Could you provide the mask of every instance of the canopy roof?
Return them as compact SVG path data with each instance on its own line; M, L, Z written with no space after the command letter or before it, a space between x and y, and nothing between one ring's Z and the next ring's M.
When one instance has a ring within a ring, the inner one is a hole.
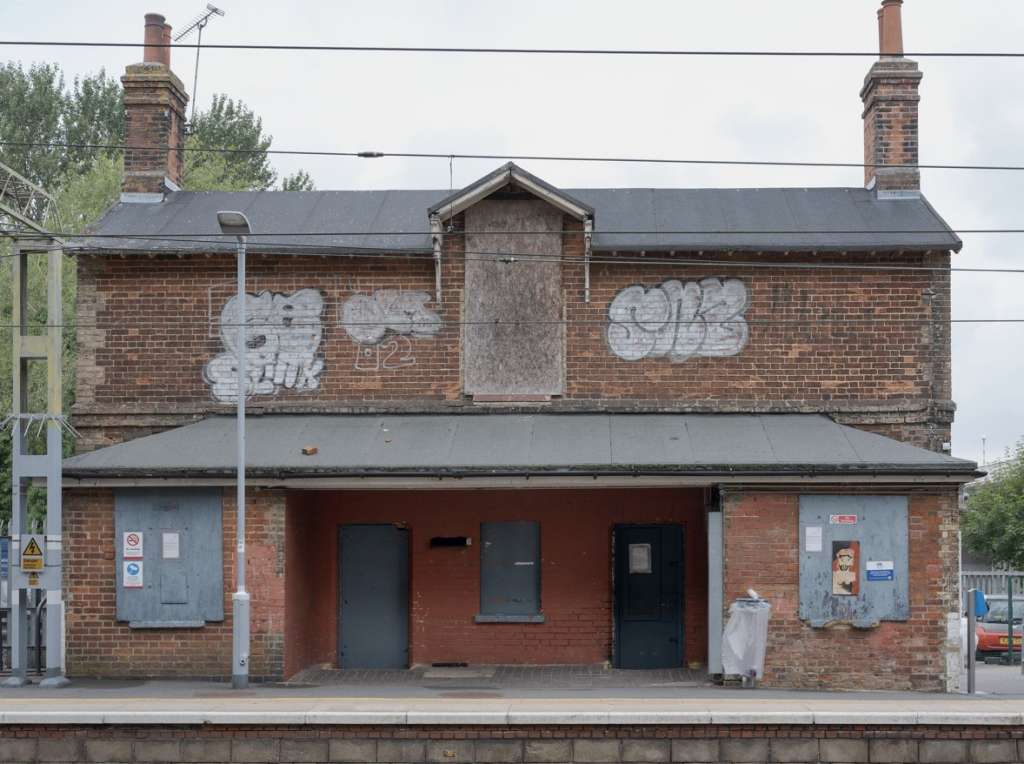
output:
M278 414L249 417L247 421L247 474L272 477L381 476L697 475L704 476L899 475L960 476L963 481L976 476L976 464L839 424L822 415L646 414L431 414L409 415L306 415ZM232 477L235 469L235 418L230 416L213 416L200 422L69 458L64 463L64 475L69 478L128 477Z

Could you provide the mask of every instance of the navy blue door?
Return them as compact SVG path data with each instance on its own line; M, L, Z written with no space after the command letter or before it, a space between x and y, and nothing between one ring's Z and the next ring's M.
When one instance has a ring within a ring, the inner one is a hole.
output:
M406 668L408 664L409 575L408 570L408 531L391 525L349 525L340 528L339 549L340 598L339 665L343 668Z
M683 661L682 628L682 598L683 592L682 569L683 544L682 527L678 525L620 525L615 527L615 578L614 605L616 624L615 667L630 669L668 668L681 666Z

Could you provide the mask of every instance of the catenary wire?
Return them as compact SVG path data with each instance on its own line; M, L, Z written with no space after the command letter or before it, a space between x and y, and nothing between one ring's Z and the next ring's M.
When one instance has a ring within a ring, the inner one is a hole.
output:
M518 161L551 161L593 163L628 163L694 165L720 165L786 167L808 167L898 169L918 169L992 171L1024 171L1024 165L979 165L936 163L898 164L851 162L672 158L555 155L424 152L340 151L328 150L256 149L242 149L222 147L176 147L99 143L0 141L0 146L11 146L23 148L74 148L78 149L194 152L199 153L244 154L363 158L464 159Z
M1005 227L1001 228L958 228L946 230L919 228L885 229L694 229L604 229L593 231L595 235L818 235L853 234L1017 234L1024 233L1024 228ZM216 231L169 234L101 233L80 233L59 231L43 234L36 231L18 233L19 238L50 239L56 237L72 238L125 239L152 239L164 241L190 241L202 236L208 244L210 239L235 240L236 234ZM271 231L250 233L249 237L279 236L288 237L331 236L403 236L422 237L430 234L426 231L392 230L374 230L370 231L331 231L297 232ZM521 230L490 230L454 229L443 232L445 236L527 235L531 236L552 235L564 236L573 235L583 235L583 229L563 229L525 232ZM0 229L0 233L13 234L17 232L12 229Z
M878 51L708 49L645 49L500 47L348 45L256 43L205 43L201 46L206 49L269 51L465 54L540 55L639 56L710 57L858 58L881 58ZM196 49L199 43L151 43L66 40L0 40L1 46L136 48ZM922 58L1024 58L1024 52L1010 51L917 51L903 53L895 57Z
M809 319L759 319L753 318L714 320L700 319L710 324L743 324L747 325L815 327L822 326L854 324L918 325L925 324L1024 324L1024 318L983 318L961 319L907 318L879 316L862 316L858 317L824 317ZM468 326L531 326L535 325L568 326L604 326L624 323L603 319L482 319L478 320L402 321L403 326L449 327ZM0 325L0 327L12 329L79 328L114 328L107 324L89 323L30 323L25 324L13 323ZM180 328L195 326L211 326L214 319L184 319L179 318L172 323L161 321L160 326ZM332 322L331 326L381 326L381 321L341 321ZM645 322L660 325L691 325L700 321L694 320L673 320ZM289 327L322 326L322 322L293 321ZM216 321L219 328L240 326L237 322Z

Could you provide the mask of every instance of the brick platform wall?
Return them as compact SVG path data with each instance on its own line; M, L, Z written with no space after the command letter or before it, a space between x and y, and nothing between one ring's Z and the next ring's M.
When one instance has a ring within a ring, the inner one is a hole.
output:
M70 677L144 677L149 676L230 677L232 644L231 595L235 588L235 505L233 488L223 492L223 561L225 621L194 629L134 629L116 619L116 563L113 491L73 489L64 491L64 535L67 648L67 670ZM250 674L255 679L276 679L282 676L284 641L284 494L273 491L251 491L247 515L247 587L257 604L251 615L252 647Z
M949 266L949 253L805 255L709 253L707 265L593 264L591 303L583 302L582 236L568 232L563 241L562 291L566 325L566 387L549 408L723 411L824 411L937 451L949 437L949 274L940 272L785 269L787 263ZM215 401L203 379L203 365L224 349L218 333L220 311L235 290L233 256L79 257L79 343L76 422L87 434L80 447L86 450L131 436L130 427L147 433L226 406ZM341 307L347 298L385 288L434 292L433 264L429 258L357 258L250 255L248 290L289 293L306 288L319 289L324 299L322 353L325 365L318 390L254 396L253 409L336 411L376 407L473 405L462 395L460 347L464 273L460 218L445 243L442 304L426 303L446 323L435 336L424 338L387 337L377 346L356 345L341 325ZM749 292L750 339L739 355L672 362L664 357L625 362L612 353L606 339L608 306L618 292L634 283L650 287L669 279L696 281L710 277L742 279ZM640 253L598 253L599 258L645 259ZM769 268L741 265L748 260L773 265ZM650 253L646 260L670 258L666 253ZM565 219L565 229L579 228L578 222ZM507 267L531 268L525 260ZM700 259L690 252L674 259Z
M288 557L288 639L285 662L287 675L312 663L336 663L338 582L337 542L339 525L350 523L401 523L410 531L410 663L449 661L492 664L589 664L610 660L612 632L612 527L617 523L684 523L684 660L706 663L707 566L703 495L700 489L586 490L374 492L295 492L288 499L288 527L317 542ZM541 605L546 621L542 624L475 624L480 604L480 525L481 521L538 520L541 531ZM470 536L474 545L462 548L429 548L433 536ZM297 551L302 541L291 537L288 549Z
M727 604L751 587L772 603L764 682L768 686L822 689L866 689L948 691L959 682L958 522L957 492L909 494L909 570L910 620L885 622L873 629L854 629L845 625L814 629L799 619L799 496L788 493L725 491L723 498L725 552L724 591ZM950 634L950 618L955 619L955 630Z
M467 762L568 764L572 762L745 762L753 764L772 762L908 762L1024 762L1024 731L1019 726L905 725L666 725L644 726L606 725L457 726L447 725L344 726L254 725L207 725L145 726L5 725L0 728L0 760L26 763L45 762L208 762L334 762L394 764L416 762Z

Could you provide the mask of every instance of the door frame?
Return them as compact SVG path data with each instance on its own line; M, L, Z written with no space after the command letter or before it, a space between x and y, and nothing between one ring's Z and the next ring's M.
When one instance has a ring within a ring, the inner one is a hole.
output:
M611 578L612 644L612 668L619 668L621 659L621 630L620 611L617 593L619 556L617 551L620 530L631 528L651 528L676 527L680 528L680 586L679 619L680 631L676 654L677 666L681 668L685 666L686 656L685 634L686 614L685 608L686 598L686 522L666 522L662 523L615 523L612 528L611 541Z
M334 667L342 670L342 610L343 606L342 551L342 538L343 530L348 527L391 526L406 533L407 572L406 605L406 670L412 665L412 552L413 548L412 531L407 525L397 522L347 522L336 525L336 555L335 578L337 587L336 598L335 658Z

